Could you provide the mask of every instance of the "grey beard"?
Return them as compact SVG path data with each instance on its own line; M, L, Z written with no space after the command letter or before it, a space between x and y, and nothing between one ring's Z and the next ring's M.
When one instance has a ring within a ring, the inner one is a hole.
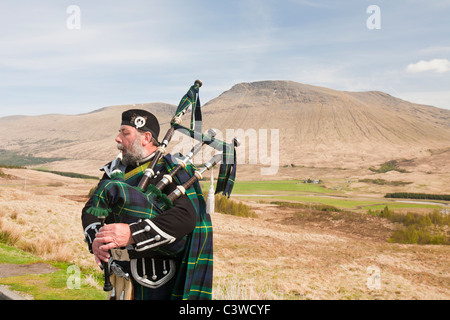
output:
M139 143L139 139L135 139L132 145L129 150L125 150L127 151L123 158L121 162L126 166L132 165L136 165L138 162L146 157L146 151ZM123 151L125 149L122 144L118 144L117 147L118 149Z

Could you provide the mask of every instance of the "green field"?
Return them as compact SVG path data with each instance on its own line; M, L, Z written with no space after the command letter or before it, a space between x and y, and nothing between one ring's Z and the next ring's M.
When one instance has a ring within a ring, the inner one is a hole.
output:
M370 209L375 210L379 210L387 206L391 209L412 208L416 208L437 209L442 208L438 203L432 204L433 201L427 204L415 203L403 203L383 198L384 194L380 194L380 199L369 199L346 196L345 192L329 189L319 184L310 184L297 180L283 180L279 181L239 181L234 185L232 196L237 198L267 202L277 201L287 201L327 205L349 210L361 210L366 211Z
M317 184L313 184L303 183L303 181L295 180L281 180L279 181L240 181L236 183L233 189L233 194L263 194L268 195L272 194L311 193L326 193L324 194L339 193L334 190L330 190L321 186Z
M57 158L59 157L49 158L35 157L30 154L26 155L17 152L1 149L0 150L0 165L15 166L24 166L37 165L44 164L56 161L65 160L65 158Z

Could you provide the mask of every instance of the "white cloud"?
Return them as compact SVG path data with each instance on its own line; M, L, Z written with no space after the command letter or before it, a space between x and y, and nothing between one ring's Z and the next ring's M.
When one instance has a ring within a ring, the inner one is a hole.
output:
M429 71L438 73L442 73L449 72L450 70L450 61L447 59L433 59L429 61L426 61L422 60L416 63L409 64L406 69L408 72L413 73L425 72Z

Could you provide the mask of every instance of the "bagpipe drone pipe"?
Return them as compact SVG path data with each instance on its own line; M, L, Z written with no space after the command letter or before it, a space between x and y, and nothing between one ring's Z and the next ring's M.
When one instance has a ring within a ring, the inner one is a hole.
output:
M93 195L93 203L87 212L100 218L104 219L110 215L114 217L114 222L131 224L143 219L151 219L171 208L175 200L183 194L189 195L196 194L197 207L204 205L204 198L198 181L202 179L205 172L220 163L220 167L215 194L220 193L229 197L233 188L236 172L236 148L240 142L235 138L230 144L215 138L215 132L212 128L206 133L201 133L201 114L199 96L199 89L203 83L197 79L194 84L182 98L170 123L170 127L157 149L155 154L145 170L137 187L129 184L125 178L125 174L118 169L114 170L111 175L111 179L101 181ZM166 149L176 130L199 141L186 156L179 155L175 156L165 155ZM201 150L205 144L221 153L214 155L199 171L191 162L193 156ZM181 253L187 244L185 237L157 248L159 252L164 252L168 255L176 255ZM189 107L192 107L191 124L190 129L181 125L181 117L185 114ZM150 180L161 173L163 167L167 172L156 185L149 184ZM177 188L169 194L163 192L165 187L173 181L177 182ZM105 278L105 284L107 281L108 267L104 264ZM119 154L116 164L120 162L121 154Z

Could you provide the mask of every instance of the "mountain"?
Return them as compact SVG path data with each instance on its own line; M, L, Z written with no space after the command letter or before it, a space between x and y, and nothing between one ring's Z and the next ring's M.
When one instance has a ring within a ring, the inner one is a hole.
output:
M211 101L205 106L204 119L205 126L221 123L232 129L264 128L269 130L279 129L280 157L280 164L290 164L314 166L355 167L372 165L393 159L413 158L430 153L426 150L446 148L450 146L450 110L410 103L381 92L345 92L287 81L263 81L238 84Z
M366 168L394 159L422 159L438 153L448 158L450 142L450 110L411 103L378 91L362 92L346 92L288 81L262 81L250 83L240 83L203 106L203 130L213 127L218 130L220 138L230 141L236 134L242 142L238 155L258 164L265 164L262 155L275 156L270 153L277 149L271 145L271 134L278 134L279 150L279 165L314 166L324 166L338 168ZM53 158L57 161L44 165L53 169L98 175L98 167L111 160L117 153L115 139L120 123L120 115L124 110L132 108L143 108L155 113L161 124L161 139L177 106L160 103L106 107L87 114L71 115L16 116L0 118L0 134L5 138L0 141L0 161L2 153L39 158ZM190 123L189 114L184 117L184 126ZM270 143L267 147L264 138Z
M37 163L44 162L44 166L56 170L67 171L95 175L99 175L98 168L110 161L117 155L118 151L114 140L118 132L122 112L132 108L146 109L152 111L160 120L161 128L168 128L171 115L175 112L177 106L161 103L149 103L147 104L138 104L106 107L89 113L74 115L53 114L38 116L13 116L0 118L0 134L9 137L0 142L0 161L6 157L10 159L13 155L17 161L12 161L21 164L26 163L28 155L31 163ZM46 159L51 160L65 159L45 164Z

